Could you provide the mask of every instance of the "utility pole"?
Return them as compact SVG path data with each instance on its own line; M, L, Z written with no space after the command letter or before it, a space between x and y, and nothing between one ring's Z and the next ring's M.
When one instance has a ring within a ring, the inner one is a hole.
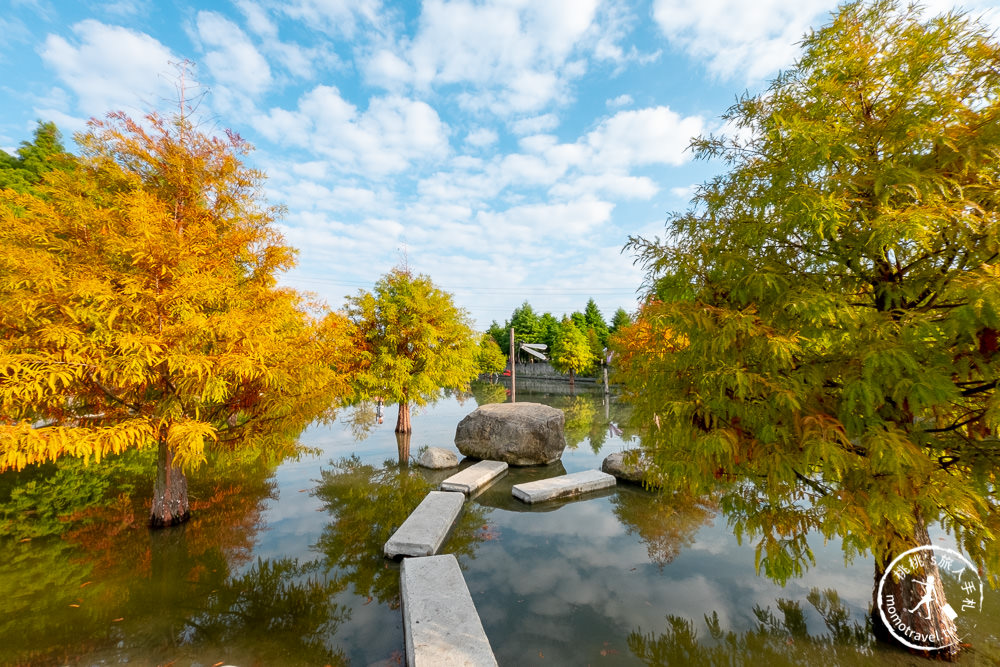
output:
M516 372L515 367L515 356L516 352L515 348L514 329L513 326L510 330L510 353L509 351L511 378L511 401L512 403L516 402L515 375Z

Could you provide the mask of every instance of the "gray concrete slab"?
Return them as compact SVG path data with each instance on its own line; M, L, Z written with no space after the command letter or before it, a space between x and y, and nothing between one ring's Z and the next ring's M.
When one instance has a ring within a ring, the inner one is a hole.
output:
M429 556L435 554L444 541L465 501L464 494L451 492L431 491L421 502L384 545L384 555L389 558L408 556Z
M508 463L499 461L483 460L453 475L442 482L440 487L442 491L452 491L461 492L467 495L471 495L491 484L508 471Z
M400 572L400 586L407 664L411 667L496 666L497 662L455 556L450 553L436 556L404 559Z
M529 504L586 493L610 487L616 485L616 478L612 475L594 469L516 485L512 486L512 493L515 498Z

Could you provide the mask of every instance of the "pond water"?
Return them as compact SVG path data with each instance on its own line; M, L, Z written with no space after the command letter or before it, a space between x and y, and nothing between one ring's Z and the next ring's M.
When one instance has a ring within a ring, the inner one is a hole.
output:
M0 617L0 664L267 665L317 664L402 665L404 646L398 596L398 565L381 558L381 545L431 487L449 474L399 465L392 409L380 426L367 415L309 426L299 440L313 452L274 465L219 460L190 477L194 518L184 527L151 533L144 525L152 457L140 453L99 469L71 465L0 477L0 559L0 590L6 611ZM839 543L811 539L816 561L803 576L780 586L755 572L753 544L740 544L712 499L657 495L627 484L576 501L527 506L510 497L513 483L598 467L607 454L630 446L621 433L622 408L598 394L563 396L519 391L517 400L550 403L567 411L569 446L559 464L515 470L468 504L442 551L456 554L500 665L783 664L927 664L925 660L874 643L865 627L874 571L870 558L845 564ZM481 401L503 399L503 388L479 387L473 398L448 397L413 415L412 455L425 445L452 447L456 423ZM999 593L987 590L987 606L962 664L1000 664Z

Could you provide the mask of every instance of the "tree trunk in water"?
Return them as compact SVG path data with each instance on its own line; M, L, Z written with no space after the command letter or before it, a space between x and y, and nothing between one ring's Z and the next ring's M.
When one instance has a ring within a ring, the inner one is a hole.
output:
M411 434L409 433L397 432L396 435L399 465L403 466L408 465L410 456L410 450Z
M571 367L569 370L569 382L570 392L572 396L574 389L574 371Z
M160 439L157 463L157 473L151 510L150 521L150 527L165 527L179 524L188 520L190 516L186 477L180 467L173 464L174 453L165 440Z
M952 617L945 610L952 611L946 599L940 571L934 559L934 551L929 549L916 552L901 560L885 578L881 593L881 613L879 606L879 584L893 558L882 564L876 561L871 619L873 632L878 640L901 646L912 652L947 661L956 660L960 651L958 630ZM925 525L919 517L913 534L916 546L930 546L931 542ZM905 576L896 576L904 566L911 572ZM921 648L908 646L900 641L900 637ZM889 625L882 618L883 612Z
M400 402L399 404L397 422L395 429L395 433L412 433L412 429L410 419L410 407L408 402Z

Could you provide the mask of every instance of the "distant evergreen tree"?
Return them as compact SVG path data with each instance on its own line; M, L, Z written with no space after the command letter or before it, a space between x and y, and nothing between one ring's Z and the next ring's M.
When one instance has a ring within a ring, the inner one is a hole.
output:
M547 345L549 351L551 351L555 343L559 330L559 320L554 317L551 313L545 312L539 319L541 334L541 338L540 342Z
M609 333L608 326L601 312L597 306L593 298L587 301L584 313L584 318L588 329L593 329L600 343L601 349L607 346Z
M73 157L66 152L61 142L61 134L54 123L38 121L32 142L23 141L15 157L0 149L0 188L9 188L19 192L24 192L41 181L44 173L56 168L66 168L72 164Z
M525 300L522 305L514 310L510 322L515 331L515 337L517 341L533 343L539 342L541 338L541 328L539 318L529 303Z
M613 334L622 328L632 323L632 319L628 313L624 308L619 307L615 312L612 318L611 324L609 328L609 333Z
M509 334L510 324L508 320L502 325L498 324L494 319L487 330L487 334L496 342L500 350L505 356L509 354Z

